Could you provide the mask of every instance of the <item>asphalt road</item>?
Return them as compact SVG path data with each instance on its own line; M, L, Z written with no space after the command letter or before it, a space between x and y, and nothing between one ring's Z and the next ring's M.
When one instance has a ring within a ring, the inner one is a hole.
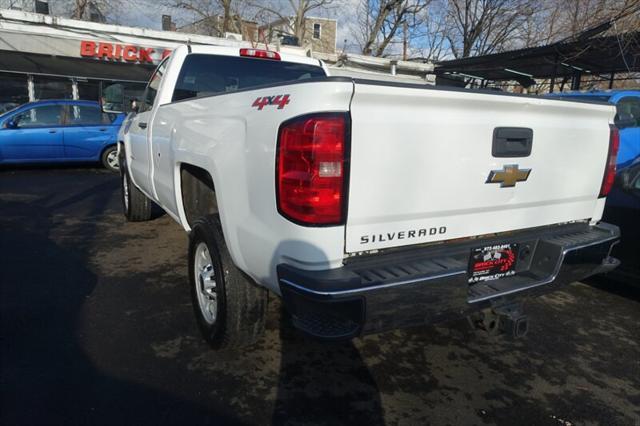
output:
M465 321L369 336L345 344L325 344L308 340L290 328L277 299L271 298L266 336L254 347L240 351L215 352L202 342L196 332L186 281L186 234L164 214L147 223L128 224L120 213L118 176L92 168L0 170L0 278L1 390L0 424L26 424L366 424L412 425L421 424L595 424L640 425L640 292L635 288L605 282L598 287L575 283L564 291L529 302L527 306L532 325L528 337L517 341L489 338L470 330Z

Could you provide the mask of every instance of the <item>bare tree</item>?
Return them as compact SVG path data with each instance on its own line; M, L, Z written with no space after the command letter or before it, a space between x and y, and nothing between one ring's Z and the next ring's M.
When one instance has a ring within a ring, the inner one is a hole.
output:
M535 1L531 0L450 0L447 15L447 38L453 55L458 58L491 53L514 47L513 42L517 38L522 26L534 12Z
M231 32L242 33L243 29L242 21L245 17L248 4L248 0L167 0L163 5L169 8L184 11L191 15L193 20L199 22L201 27L205 29L210 35L220 36L227 32Z
M131 0L60 0L56 2L49 2L50 14L57 16L62 16L80 20L87 20L94 19L107 21L112 21L113 16L123 9L123 3Z
M75 0L75 4L71 15L71 18L76 19L81 19L85 16L88 11L89 5L89 1L87 0Z
M578 36L584 37L593 36L606 31L619 33L634 30L640 27L640 0L538 0L533 9L533 13L527 15L526 20L519 22L519 29L513 38L513 42L519 47L528 47L547 44L563 40L568 41ZM615 28L610 29L610 22L615 22Z
M423 59L431 61L438 61L450 55L450 51L446 36L447 30L447 0L433 0L429 5L425 12L426 16L422 20L422 24L416 27L413 37L410 41L412 45L410 49L414 52L414 56L418 55Z
M98 10L101 14L106 15L113 11L121 4L122 0L60 0L49 2L49 10L52 15L64 16L76 19L86 19L90 16L90 12ZM35 2L32 0L0 0L0 8L7 8L5 9L18 8L30 12L35 12Z
M10 9L17 8L22 9L24 5L24 1L22 0L0 0L0 8L3 9Z
M416 0L359 0L356 18L351 31L361 53L377 56L393 54L391 47L407 40L412 56L435 60L453 56L459 58L545 44L572 38L594 28L612 21L616 22L615 32L634 30L640 27L640 0Z
M293 35L301 42L305 39L307 28L305 22L310 13L316 11L323 13L332 8L340 4L340 0L298 0L276 1L265 1L261 1L252 3L257 10L256 15L265 24L277 21L287 28L288 32Z
M361 0L358 7L357 22L352 30L353 35L358 41L362 53L366 55L381 56L387 54L390 44L403 42L410 45L416 30L421 24L426 16L425 11L432 0Z

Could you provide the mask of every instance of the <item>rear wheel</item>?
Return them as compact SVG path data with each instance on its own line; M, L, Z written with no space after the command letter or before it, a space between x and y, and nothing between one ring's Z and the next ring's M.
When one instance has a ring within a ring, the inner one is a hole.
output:
M115 172L119 171L119 163L117 150L117 146L110 146L104 150L101 156L101 161L104 167L109 170Z
M204 339L215 348L226 348L247 346L256 342L264 331L267 303L267 291L253 283L234 265L223 238L220 222L218 216L207 216L194 222L190 236L189 253L189 277L193 307L197 322Z
M143 221L148 221L151 217L151 209L152 205L150 200L136 187L131 183L128 171L124 166L121 173L121 188L123 212L127 220L132 222Z

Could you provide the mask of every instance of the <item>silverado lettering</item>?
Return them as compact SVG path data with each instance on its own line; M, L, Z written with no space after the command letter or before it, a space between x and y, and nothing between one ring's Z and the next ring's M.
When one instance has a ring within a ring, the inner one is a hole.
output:
M445 234L447 231L446 225L441 227L424 228L413 230L395 232L391 232L384 234L378 234L364 235L360 237L360 244L365 244L377 242L384 242L391 241L395 239L401 240L404 239L418 238L425 237L429 235L438 235Z

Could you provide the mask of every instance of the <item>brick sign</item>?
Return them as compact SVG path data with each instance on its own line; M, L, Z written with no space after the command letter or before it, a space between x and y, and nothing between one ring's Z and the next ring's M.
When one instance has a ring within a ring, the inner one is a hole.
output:
M166 58L172 51L168 49L162 49L162 50L131 45L126 45L113 43L82 40L80 47L80 55L83 57L92 57L105 60L144 63L153 64L161 52L160 60Z

